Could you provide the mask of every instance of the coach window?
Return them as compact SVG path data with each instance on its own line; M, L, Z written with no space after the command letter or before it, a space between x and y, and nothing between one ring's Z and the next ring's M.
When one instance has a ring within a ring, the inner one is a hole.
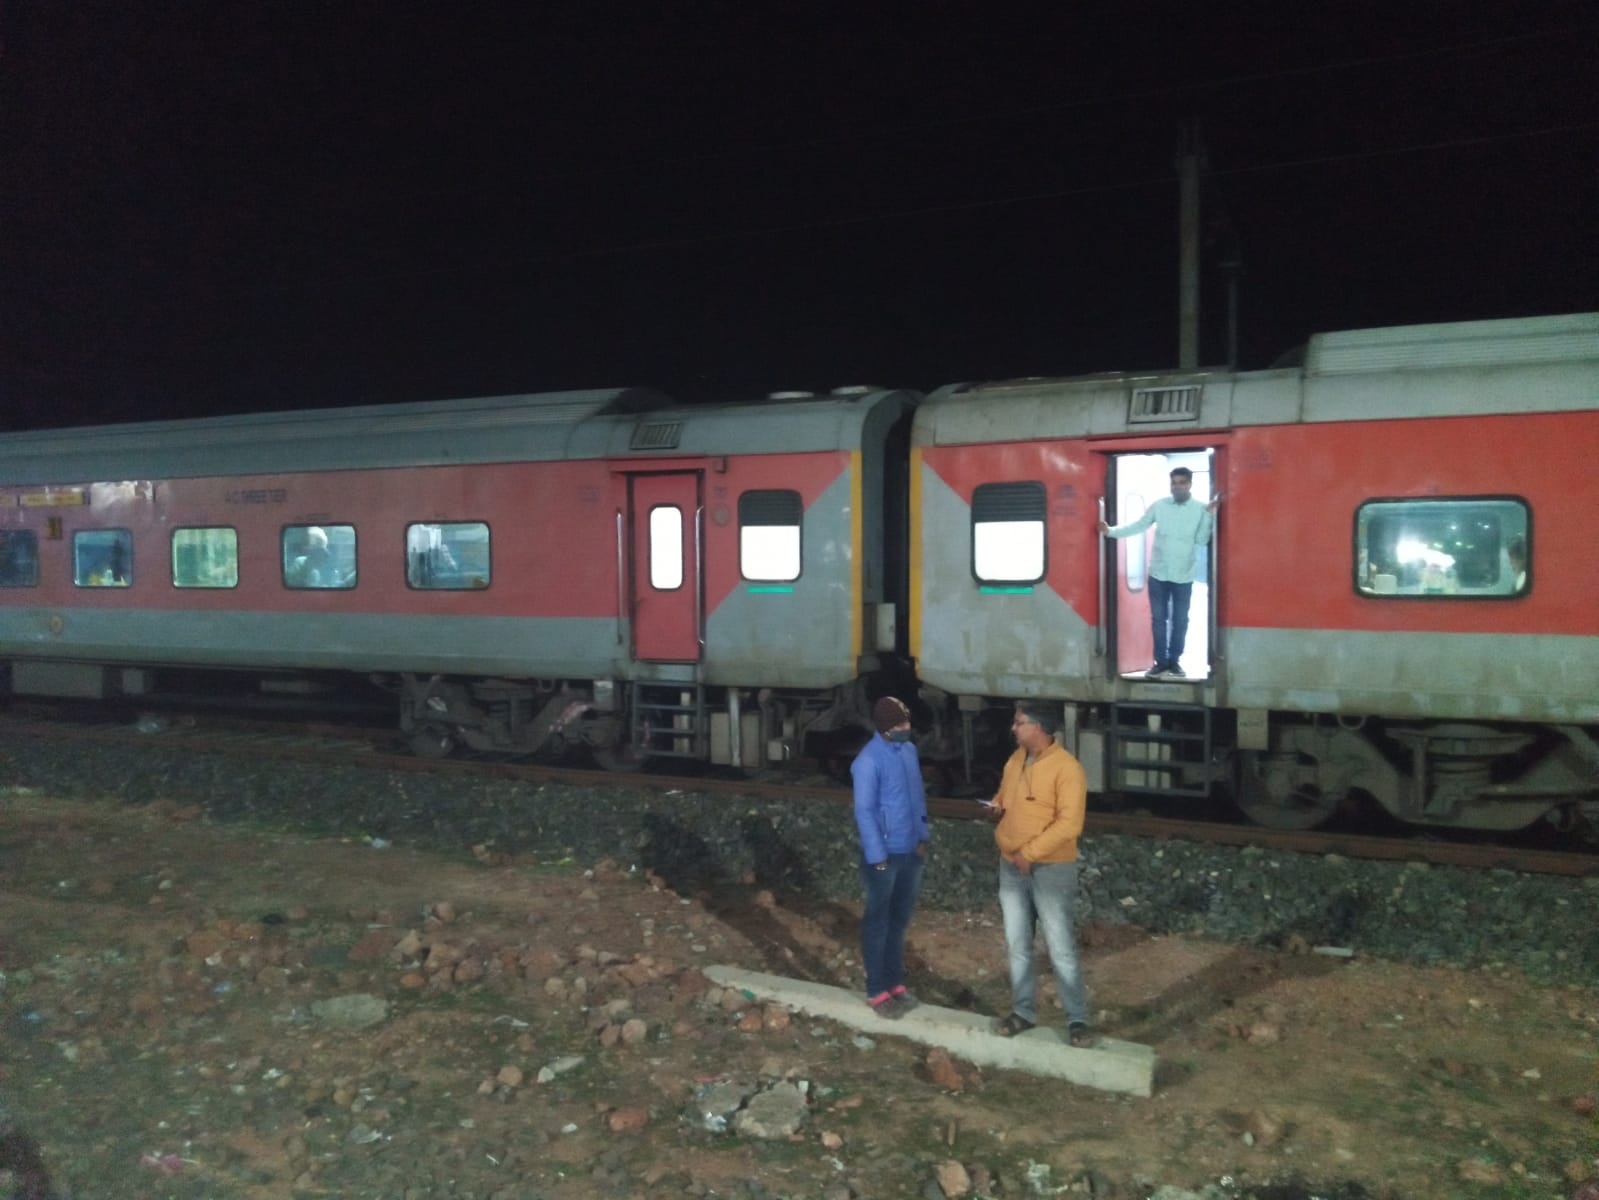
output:
M1040 581L1045 574L1045 528L1046 494L1042 482L1010 482L979 485L974 491L972 503L973 572L979 582L994 584L1028 584Z
M677 589L683 585L683 545L682 512L677 506L662 506L653 507L649 515L650 544L649 553L650 582L653 588L664 591Z
M236 530L230 527L175 528L172 535L172 569L174 586L180 588L232 588L238 585L238 546Z
M357 585L356 533L352 525L301 525L284 527L281 542L284 585L294 589L351 589Z
M32 530L0 530L0 587L36 587L38 580L37 534Z
M491 579L489 527L483 522L450 522L446 523L417 523L409 525L406 532L406 577L411 588L438 590L473 590L487 588Z
M1514 497L1463 497L1366 501L1356 512L1354 548L1354 585L1360 594L1375 597L1488 598L1517 596L1530 591L1532 576L1530 511L1524 500Z
M133 578L133 544L131 532L126 529L81 530L73 534L74 583L81 587L123 587L131 585Z
M801 540L802 500L797 490L748 490L740 495L738 505L740 536L740 568L743 579L764 582L788 582L797 579L801 572Z

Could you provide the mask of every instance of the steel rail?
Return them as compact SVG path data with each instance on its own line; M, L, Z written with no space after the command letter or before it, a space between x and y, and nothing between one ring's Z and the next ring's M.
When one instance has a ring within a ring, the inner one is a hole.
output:
M425 759L390 749L400 738L398 731L330 725L243 721L235 717L212 723L180 723L150 735L133 726L44 721L0 717L3 744L15 745L29 736L96 741L158 749L259 756L267 748L284 760L402 772L437 773L587 787L676 790L710 795L849 805L852 797L846 788L708 776L623 773L575 766L542 764L486 756ZM1572 877L1599 875L1599 854L1437 840L1434 831L1421 830L1418 837L1401 838L1339 832L1274 830L1257 826L1089 811L1085 833L1263 848L1277 852L1343 856L1354 859L1401 861ZM931 799L929 814L943 820L987 821L982 811L971 800Z

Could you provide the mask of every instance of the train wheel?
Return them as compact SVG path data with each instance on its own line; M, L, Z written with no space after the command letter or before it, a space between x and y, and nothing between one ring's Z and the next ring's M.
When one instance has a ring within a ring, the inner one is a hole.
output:
M622 773L637 772L645 767L648 756L641 748L632 744L630 726L625 714L604 714L591 712L585 715L576 732L590 752L595 763L604 770Z
M431 724L423 726L409 735L408 744L413 753L422 758L437 759L447 757L455 748L456 740L453 734L444 726Z
M1316 781L1317 765L1293 753L1277 754L1240 751L1234 794L1235 803L1250 820L1265 827L1288 830L1308 830L1321 825L1335 813L1344 798L1342 794L1325 790Z

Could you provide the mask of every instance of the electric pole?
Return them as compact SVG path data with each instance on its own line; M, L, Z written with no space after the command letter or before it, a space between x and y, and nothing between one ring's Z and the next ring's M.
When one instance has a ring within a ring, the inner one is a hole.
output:
M1200 272L1200 174L1205 164L1200 139L1198 118L1190 118L1181 125L1176 161L1179 183L1180 278L1179 285L1179 369L1197 369L1199 362Z

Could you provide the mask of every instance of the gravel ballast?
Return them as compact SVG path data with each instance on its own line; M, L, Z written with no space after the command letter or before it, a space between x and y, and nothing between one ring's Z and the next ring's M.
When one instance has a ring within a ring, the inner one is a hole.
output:
M453 849L486 844L510 854L588 864L603 858L658 874L678 890L711 889L749 879L779 894L799 892L812 902L857 900L860 894L853 822L844 792L839 803L790 806L775 801L694 793L692 780L674 788L572 786L343 766L306 765L232 754L184 752L153 740L148 746L98 745L88 753L76 742L47 740L8 746L0 763L0 806L8 786L139 804L161 800L200 805L212 819ZM1092 818L1082 849L1081 920L1257 944L1330 948L1418 964L1517 969L1542 982L1599 986L1599 877L1554 877L1092 834ZM975 822L938 821L921 904L959 912L997 908L991 827Z

